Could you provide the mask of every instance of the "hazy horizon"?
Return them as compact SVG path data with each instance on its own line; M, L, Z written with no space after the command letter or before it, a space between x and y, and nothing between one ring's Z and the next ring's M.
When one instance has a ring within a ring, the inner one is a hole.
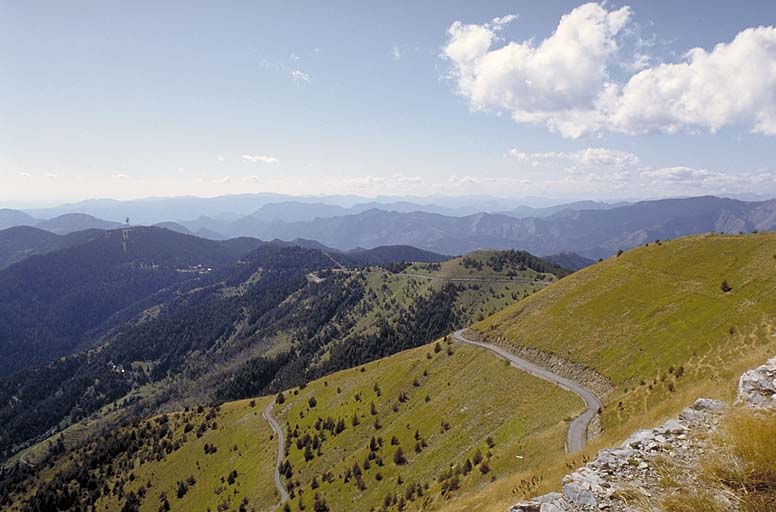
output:
M606 199L593 199L586 197L555 198L557 197L474 195L393 195L323 194L319 195L305 194L285 194L269 192L242 193L205 196L189 195L167 196L148 196L122 199L109 197L92 197L70 200L24 201L0 201L0 208L12 209L26 211L51 209L61 207L103 202L117 202L122 203L185 200L209 200L245 197L268 197L267 202L262 204L276 204L286 202L316 203L336 205L347 208L357 205L372 202L380 204L401 203L410 203L422 206L437 206L442 207L454 205L467 206L490 201L496 203L510 203L515 207L543 208L573 203L589 201L608 204L631 203L669 199L682 199L710 196L755 202L776 199L776 195L744 194L669 195L650 197L626 197Z

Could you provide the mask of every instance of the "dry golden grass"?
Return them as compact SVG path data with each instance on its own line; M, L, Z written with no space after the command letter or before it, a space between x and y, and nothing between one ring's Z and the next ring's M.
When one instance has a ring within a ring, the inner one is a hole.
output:
M740 501L742 510L748 512L773 511L776 507L776 412L754 411L747 409L740 409L731 412L725 420L721 437L717 442L719 446L711 457L704 462L703 470L709 477L718 481Z
M661 500L661 510L668 512L692 512L696 511L723 512L731 509L718 497L724 497L741 512L773 512L776 508L776 412L758 411L747 409L734 409L727 414L718 433L711 437L707 457L701 459L698 470L699 482L689 483L685 476L676 474L676 469L668 460L662 469L673 486L672 493Z
M703 491L699 492L684 492L680 491L667 497L663 502L662 509L666 512L728 512L728 510L708 492Z

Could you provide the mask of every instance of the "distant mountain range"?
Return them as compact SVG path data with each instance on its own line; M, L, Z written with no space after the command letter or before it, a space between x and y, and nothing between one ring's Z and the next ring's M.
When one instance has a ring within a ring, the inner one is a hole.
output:
M454 197L436 196L427 198L409 197L383 197L369 198L357 196L294 196L271 193L220 196L209 198L193 197L149 198L123 201L108 199L95 199L46 208L29 209L25 212L35 218L52 218L68 213L83 213L115 222L123 222L128 217L135 224L155 224L160 222L190 219L195 215L230 221L253 214L266 215L266 220L305 221L320 216L336 216L361 212L373 208L377 208L400 212L423 211L455 216L466 215L482 211L499 211L514 208L517 201L513 200L474 196ZM545 199L527 198L522 203L534 206L548 206L553 203Z
M65 235L57 235L44 230L28 226L17 226L0 231L0 270L12 264L34 255L39 255L82 244L102 234L102 230L87 230L79 231Z
M752 202L706 196L693 198L646 201L607 209L561 210L545 217L516 218L508 215L481 213L460 217L420 212L403 213L372 209L358 214L316 219L302 222L264 221L248 217L229 223L203 223L207 229L229 231L230 235L256 236L263 239L314 239L330 247L346 250L358 247L368 248L383 245L408 245L443 254L462 254L481 248L501 249L510 248L526 250L541 255L574 252L587 258L595 259L660 238L671 238L701 232L732 232L775 229L776 225L776 201ZM191 229L197 225L186 225Z
M106 199L90 200L47 208L27 209L23 214L27 218L12 224L3 224L2 213L0 209L0 228L24 224L33 225L34 219L49 219L71 213L85 214L112 222L124 223L127 217L134 224L150 225L163 222L189 220L199 216L229 223L246 216L269 222L277 220L288 222L310 221L318 217L331 217L356 214L372 209L409 213L418 211L450 216L463 216L481 212L502 212L508 215L520 217L542 217L566 209L586 209L608 208L616 205L591 201L561 204L546 199L532 198L514 200L475 196L453 197L437 196L425 198L411 197L386 197L368 198L356 196L294 196L266 193L223 196L208 198L191 197L151 198L123 201Z
M731 232L776 229L776 200L752 202L709 196L699 197L612 204L584 201L540 208L521 206L495 213L478 213L461 216L439 213L447 208L399 201L380 203L359 203L347 206L317 202L289 201L266 203L248 215L200 216L194 220L184 221L169 218L156 224L176 232L216 240L243 237L283 241L303 240L308 248L311 241L340 251L385 246L405 245L440 254L462 254L479 249L523 249L542 256L569 252L592 260L660 238L669 238L708 231ZM65 234L86 229L108 230L123 227L121 223L103 220L84 213L69 213L47 220L38 220L27 213L13 210L0 210L0 227L30 225L58 234ZM238 203L249 199L235 196Z
M57 234L66 234L87 229L93 229L110 230L124 227L124 224L102 220L86 214L76 213L72 213L59 216L52 219L40 222L36 227Z
M0 229L4 229L17 226L31 226L37 224L38 222L35 218L21 211L9 209L0 209Z
M503 211L497 213L517 218L527 218L531 217L544 218L566 211L589 210L607 210L630 204L626 202L611 203L592 201L576 201L578 202L566 203L545 207L534 207L522 205L512 209Z
M0 209L0 230L18 226L25 226L36 227L52 233L62 235L78 231L90 229L96 229L107 230L120 228L126 225L118 222L107 221L84 213L67 213L52 218L44 219L36 218L24 212L18 210L4 209Z

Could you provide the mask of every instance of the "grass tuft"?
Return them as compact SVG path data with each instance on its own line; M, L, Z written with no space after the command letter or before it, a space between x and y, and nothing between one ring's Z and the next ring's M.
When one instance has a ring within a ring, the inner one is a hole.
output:
M725 420L721 439L716 442L721 446L714 451L715 455L706 460L704 464L704 471L727 488L741 503L741 509L747 512L773 511L776 507L776 412L758 411L747 409L740 409L730 413Z

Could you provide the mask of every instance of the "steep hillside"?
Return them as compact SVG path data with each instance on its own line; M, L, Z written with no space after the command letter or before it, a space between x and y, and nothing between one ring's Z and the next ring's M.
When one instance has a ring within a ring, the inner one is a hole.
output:
M776 302L772 291L776 286L776 234L755 234L751 235L704 235L650 244L608 259L573 275L551 288L501 312L473 327L489 337L503 337L508 344L533 347L556 354L593 369L605 376L616 386L640 387L640 380L662 375L670 368L685 367L683 379L691 379L696 370L703 372L710 360L746 352L749 344L769 343ZM722 290L724 281L730 290Z
M563 492L549 494L516 504L509 512L534 512L542 507L557 512L586 512L590 510L659 510L669 512L764 512L776 509L776 407L776 356L765 364L744 373L739 379L736 399L732 407L725 402L701 397L675 417L652 429L643 429L633 433L621 447L601 450L596 457L563 478Z
M699 395L728 400L734 396L738 375L776 353L776 295L776 234L703 235L649 244L608 259L576 273L477 324L473 328L491 342L595 385L604 400L601 422L604 434L586 453L592 456L596 447L616 445L637 429L654 426L692 403ZM501 501L518 482L503 482L499 495L472 496L468 504ZM561 479L563 460L559 460L555 469L548 466L542 476L552 475L556 483ZM556 490L557 483L543 490Z
M278 389L303 382L329 372L352 367L430 341L456 328L482 318L556 280L555 274L538 272L526 266L518 275L509 264L494 268L486 262L507 253L484 252L470 257L455 258L444 263L404 263L362 268L340 268L338 259L348 264L350 255L334 255L333 267L307 276L313 286L285 301L274 315L279 321L258 333L274 341L268 355L248 362L222 385L223 398L241 398L268 389ZM272 380L257 379L256 371L263 372L269 362L267 358L276 356L289 348L298 355L292 363L274 373L273 387L267 388ZM535 257L532 265L547 270L551 267L561 275L566 273ZM467 279L451 280L453 269L466 271ZM475 261L481 261L477 267L464 267ZM245 382L259 382L261 386L254 384L246 386Z

